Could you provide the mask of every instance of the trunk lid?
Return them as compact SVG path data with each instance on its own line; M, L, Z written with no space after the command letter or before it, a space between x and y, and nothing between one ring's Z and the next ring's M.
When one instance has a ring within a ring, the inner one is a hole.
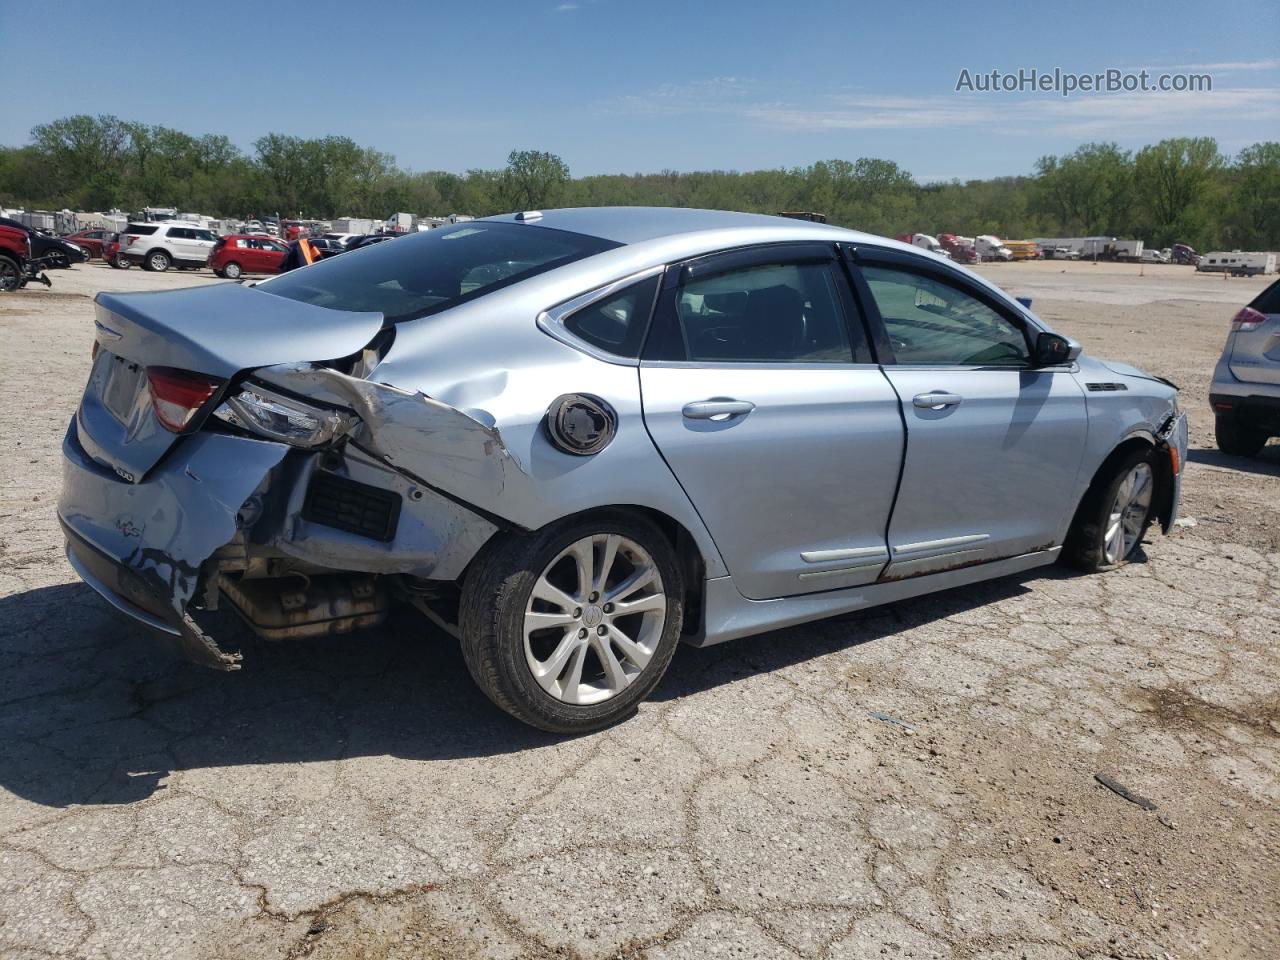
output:
M181 436L164 428L155 416L145 368L170 367L229 381L243 370L288 362L319 362L351 355L369 343L383 326L382 314L338 311L290 300L236 284L228 283L183 290L130 294L99 294L95 302L95 335L99 347L77 415L78 436L88 455L130 482L139 482ZM221 390L209 400L208 410L221 401ZM202 422L207 408L192 426Z

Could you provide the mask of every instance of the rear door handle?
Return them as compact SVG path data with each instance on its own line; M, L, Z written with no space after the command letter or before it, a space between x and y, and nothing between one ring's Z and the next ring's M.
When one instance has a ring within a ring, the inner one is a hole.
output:
M959 405L964 398L960 395L942 392L932 392L914 395L913 401L914 407L925 409L939 410L947 407Z
M682 409L682 415L687 419L724 421L749 414L756 407L752 402L723 398L716 398L708 400L686 403Z

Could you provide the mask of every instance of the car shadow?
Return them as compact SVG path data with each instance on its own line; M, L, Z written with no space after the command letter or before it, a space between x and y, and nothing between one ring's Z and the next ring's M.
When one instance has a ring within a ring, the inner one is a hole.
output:
M1269 476L1280 476L1280 444L1267 444L1256 457L1233 456L1211 448L1194 448L1188 451L1188 459L1190 463L1202 464L1240 472Z
M244 653L243 670L221 674L166 657L147 634L109 609L87 586L66 583L0 598L0 742L0 788L39 805L125 804L143 800L162 788L169 773L189 769L329 761L357 756L389 756L424 762L492 756L547 748L567 739L527 727L493 707L471 680L456 641L407 608L381 628L347 636L275 643L262 642L232 617L219 615L218 636ZM653 699L667 701L887 637L902 630L1024 593L1026 577L1071 576L1056 567L706 648L681 647Z

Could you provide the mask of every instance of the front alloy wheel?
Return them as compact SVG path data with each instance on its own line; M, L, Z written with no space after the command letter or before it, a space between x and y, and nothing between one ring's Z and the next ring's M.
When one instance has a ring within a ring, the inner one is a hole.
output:
M1140 541L1145 531L1150 514L1154 483L1154 475L1149 463L1141 462L1134 465L1125 475L1118 486L1110 508L1104 539L1103 555L1105 564L1109 566L1118 564L1128 557Z
M1114 569L1129 561L1137 551L1153 518L1157 479L1154 468L1155 451L1149 447L1129 450L1105 465L1080 504L1064 545L1063 556L1065 561L1088 573Z
M581 733L602 728L628 715L661 679L679 640L683 615L683 582L672 546L664 533L642 516L611 512L592 519L563 521L530 535L498 535L472 563L464 582L459 615L463 655L474 680L497 705L526 723L557 733Z

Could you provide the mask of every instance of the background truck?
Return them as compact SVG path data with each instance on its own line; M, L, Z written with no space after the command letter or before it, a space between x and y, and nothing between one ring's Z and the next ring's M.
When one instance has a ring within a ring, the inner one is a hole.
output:
M1012 252L999 237L992 235L978 235L975 242L975 247L979 257L985 261L1010 261L1014 258Z
M941 243L933 236L921 233L901 234L895 238L901 242L906 243L946 257L950 257L949 253Z
M976 263L979 259L973 238L947 233L939 235L938 239L942 247L956 263Z

